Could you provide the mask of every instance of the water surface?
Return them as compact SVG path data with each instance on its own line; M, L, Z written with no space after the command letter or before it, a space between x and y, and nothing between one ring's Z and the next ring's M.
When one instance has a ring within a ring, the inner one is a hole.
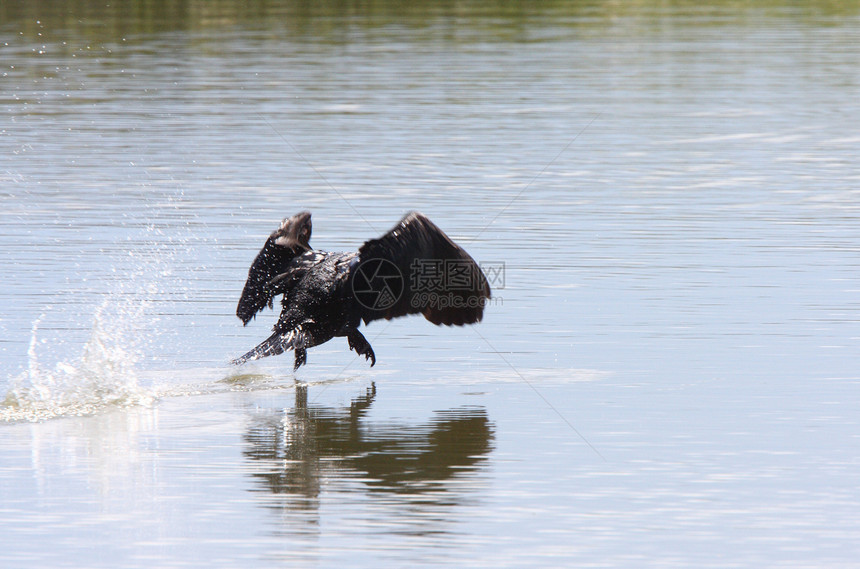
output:
M156 15L143 3L124 8L0 6L0 258L5 269L0 277L0 448L0 544L10 564L31 567L254 567L466 565L496 567L621 566L852 566L860 556L858 523L860 276L858 11L847 5L725 2L704 8L684 3L623 6L607 3L518 5L472 2L415 7L226 3L214 8L181 2ZM364 331L379 360L372 370L338 339L310 351L307 365L294 378L289 356L231 369L227 362L265 338L276 316L266 311L244 329L233 312L249 263L280 218L312 209L316 248L351 251L415 208L428 215L481 262L502 266L483 324L463 329L438 329L419 318L373 323Z

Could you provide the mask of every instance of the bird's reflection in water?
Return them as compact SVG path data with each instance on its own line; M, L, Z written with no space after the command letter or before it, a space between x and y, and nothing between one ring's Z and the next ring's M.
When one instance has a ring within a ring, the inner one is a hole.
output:
M267 490L278 497L273 507L291 510L317 510L323 480L341 479L353 481L371 493L397 494L405 502L433 503L437 505L458 503L465 489L459 484L453 493L449 481L455 477L461 478L478 471L492 448L493 426L482 407L464 407L435 413L430 420L415 424L367 421L365 416L376 396L375 384L353 400L348 408L330 408L307 404L307 387L297 386L295 408L256 415L245 437L247 448L244 453L250 460L252 476Z

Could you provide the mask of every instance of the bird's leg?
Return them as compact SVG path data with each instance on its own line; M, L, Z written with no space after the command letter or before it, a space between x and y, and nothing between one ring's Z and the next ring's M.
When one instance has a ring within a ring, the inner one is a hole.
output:
M307 358L307 352L306 347L314 345L312 336L302 327L307 324L314 324L313 320L308 319L298 325L294 331L291 340L291 346L294 350L295 354L294 372L298 370L302 365L306 364Z
M295 355L294 372L298 370L302 365L306 364L307 358L307 350L304 348L300 348L296 347L295 350Z
M350 349L353 350L360 355L364 355L366 359L371 361L371 367L375 366L375 355L371 346L364 336L357 329L353 328L348 331L347 337Z

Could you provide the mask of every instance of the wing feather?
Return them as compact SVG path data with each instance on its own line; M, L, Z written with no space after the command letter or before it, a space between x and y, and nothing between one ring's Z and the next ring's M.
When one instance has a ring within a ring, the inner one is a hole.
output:
M378 319L390 319L411 314L423 314L427 320L438 325L461 325L475 323L482 319L484 306L491 293L487 278L472 257L423 214L411 211L394 228L380 238L367 241L359 250L359 264L353 271L353 289L361 309L361 315L365 323Z

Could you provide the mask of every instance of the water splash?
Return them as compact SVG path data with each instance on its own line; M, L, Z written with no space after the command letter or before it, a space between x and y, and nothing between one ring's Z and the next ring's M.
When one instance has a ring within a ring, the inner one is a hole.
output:
M52 344L46 339L40 339L39 327L46 314L41 315L33 324L28 352L28 368L12 381L12 386L0 404L0 421L12 422L23 421L38 421L63 416L92 414L109 407L122 407L152 404L155 398L151 391L140 386L135 366L141 357L138 343L132 340L137 323L143 314L145 303L140 301L136 306L121 306L108 298L95 311L91 333L79 357L58 362L52 367L41 364L38 347Z

